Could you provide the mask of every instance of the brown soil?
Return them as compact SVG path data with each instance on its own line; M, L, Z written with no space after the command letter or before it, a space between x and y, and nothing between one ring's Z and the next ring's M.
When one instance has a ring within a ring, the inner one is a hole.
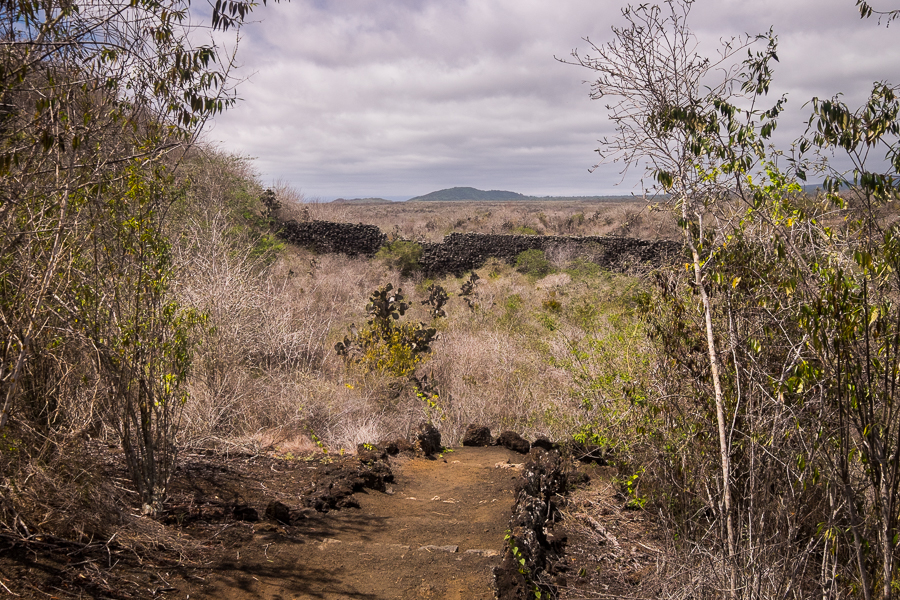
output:
M500 564L506 545L504 539L524 456L501 447L463 448L431 458L403 456L389 459L391 472L382 492L367 488L340 500L341 477L369 469L354 456L298 459L259 455L250 456L190 455L183 457L166 512L155 520L131 514L120 516L113 538L76 543L45 535L19 536L0 535L0 597L41 598L125 598L320 599L493 599L493 569ZM560 598L657 597L667 544L645 511L626 509L627 501L613 482L614 468L581 464L574 479L583 481L564 503L562 522L554 526L553 536L563 540L564 551L540 578L555 588ZM357 506L321 513L308 506L325 491L337 494L339 506ZM105 450L109 477L124 483L120 457ZM274 501L282 503L284 523L266 516L266 509Z
M501 448L461 448L436 460L416 458L394 466L395 482L385 493L370 491L356 496L360 508L310 516L289 534L280 527L262 527L243 545L239 554L221 564L205 591L210 598L316 598L327 599L360 598L414 598L491 599L491 567L499 563L517 470L495 466L522 459Z
M455 449L435 458L393 458L390 464L394 478L382 492L368 489L353 494L351 501L359 506L321 513L303 506L306 499L330 476L361 467L355 456L304 461L262 456L187 456L181 465L166 512L158 521L129 515L113 539L79 545L43 535L26 540L0 537L0 593L26 598L231 598L298 599L492 598L492 567L499 565L519 471L510 465L523 463L524 457L501 447ZM275 500L287 506L286 523L264 518L266 507ZM254 509L260 520L253 522Z
M562 527L556 527L567 539L565 555L561 562L565 565L564 573L555 580L560 600L630 598L660 598L661 574L666 570L667 544L663 532L644 510L634 509L614 481L615 468L591 464L579 466L578 471L590 477L587 483L570 492L563 515Z

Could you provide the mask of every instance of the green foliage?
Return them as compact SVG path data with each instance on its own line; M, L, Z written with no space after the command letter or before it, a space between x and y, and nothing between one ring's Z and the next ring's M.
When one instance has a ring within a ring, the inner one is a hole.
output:
M538 321L549 331L555 331L559 329L559 323L550 315L541 313L537 315Z
M443 307L445 306L449 298L445 289L441 286L433 283L426 289L430 296L425 300L421 301L421 305L427 305L432 318L446 317L446 313Z
M572 440L578 443L595 446L606 449L610 447L610 439L605 436L602 432L596 430L593 424L585 424L578 430L572 434Z
M552 272L552 267L543 250L531 249L521 252L516 258L515 264L516 270L531 277L536 278L544 277Z
M421 270L421 266L419 262L423 251L421 245L415 242L403 240L396 240L386 244L379 249L374 258L381 260L390 267L399 270L402 276L408 276L417 271Z
M567 292L571 299L557 312L537 316L546 328L561 336L566 352L551 355L548 359L553 367L567 372L572 379L569 402L574 415L564 424L568 434L581 443L599 446L626 462L639 461L634 452L652 437L659 424L657 415L639 404L646 390L653 385L652 362L646 336L646 327L639 312L633 308L632 296L645 285L640 279L606 273L586 282L581 293Z
M589 260L581 258L577 258L569 263L563 271L568 274L574 279L582 280L595 278L601 273L602 269L599 265Z
M435 328L427 328L423 323L397 323L410 307L404 301L401 288L394 291L392 283L373 291L366 309L371 318L363 329L357 332L352 326L350 336L346 336L343 341L336 344L335 350L347 363L360 364L369 369L387 373L400 377L408 377L414 374L416 368L430 356L431 344L438 334Z
M579 328L586 331L594 330L596 327L596 320L599 316L600 312L594 303L583 297L580 301L568 307L568 316L574 323Z
M625 509L636 510L643 510L647 502L649 497L639 495L638 491L640 479L644 472L642 467L638 471L620 481L621 486L628 499L625 505Z
M556 290L551 290L546 298L542 301L542 305L544 309L550 312L555 313L560 313L562 310L562 304L560 300Z
M505 310L505 314L506 318L513 319L517 317L523 305L523 297L519 294L512 294L506 298L503 305Z
M137 165L129 169L123 196L110 196L107 202L107 218L97 230L92 256L100 260L92 266L107 278L104 284L89 280L77 289L77 320L92 343L112 395L117 427L126 459L146 513L154 514L159 510L175 465L175 439L182 409L188 397L186 388L195 342L194 329L205 321L204 316L183 308L171 298L170 287L174 273L170 243L160 232L160 209L165 206L166 185L171 183L160 169L151 179Z
M413 374L418 366L429 357L428 344L433 337L434 330L424 329L421 324L403 323L391 327L388 334L369 328L364 328L353 341L361 347L363 351L358 361L370 369L388 373L402 378Z
M747 543L748 531L796 531L796 545L822 548L823 562L865 598L891 598L895 567L900 469L883 457L900 455L900 421L894 380L900 368L900 317L895 300L900 291L898 230L882 218L898 196L899 108L895 88L877 83L867 103L855 112L838 100L814 101L808 136L797 143L802 152L814 148L845 151L855 168L849 174L829 172L825 186L830 192L810 199L797 182L816 166L794 158L787 173L763 156L758 142L770 117L733 127L747 144L745 155L709 144L697 146L700 157L721 162L695 167L707 182L733 176L741 182L733 194L743 201L743 214L726 229L702 232L696 223L684 221L686 236L705 257L700 280L678 269L656 273L657 292L652 299L637 299L659 353L658 367L663 399L640 392L633 405L643 412L655 411L667 425L646 439L659 451L660 462L648 467L642 479L668 513L680 539L695 539L708 530L699 515L710 478L723 478L709 458L721 454L707 425L716 419L716 384L721 385L722 411L732 427L726 454L730 473L726 483L733 488L735 522L745 523L731 539L735 545ZM880 145L888 159L880 171L866 167L866 157ZM719 378L713 377L708 334L712 333ZM793 568L817 572L822 566L797 562ZM753 172L747 159L753 153L760 162ZM726 521L730 513L714 509L715 518ZM721 114L731 119L732 110L723 104ZM666 481L663 494L653 481ZM764 66L752 66L766 80ZM739 565L737 552L729 560Z
M328 455L329 449L325 443L321 439L311 428L308 428L308 433L310 438L319 450L321 450L324 455Z
M411 377L414 384L416 397L422 404L424 416L427 422L432 423L446 420L446 415L441 400L437 382L426 374L419 377Z
M255 241L249 255L252 258L262 258L268 263L274 260L280 252L284 250L285 244L281 239L271 232L266 232L254 231L255 235L252 236Z
M536 600L540 600L543 597L541 587L533 581L530 569L526 567L526 559L519 547L516 538L507 530L504 539L507 543L508 549L513 558L519 573L524 577L527 586L531 587Z
M4 456L4 460L10 460L11 456L18 455L21 450L22 440L16 438L10 435L8 431L4 431L0 436L0 455Z
M569 217L566 222L566 227L571 230L581 227L585 224L586 220L584 213L579 212Z

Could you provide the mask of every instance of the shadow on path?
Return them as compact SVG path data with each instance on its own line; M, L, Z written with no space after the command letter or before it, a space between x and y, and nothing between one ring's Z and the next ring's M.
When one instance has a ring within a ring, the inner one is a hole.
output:
M493 567L499 564L504 544L504 535L514 498L514 486L520 471L498 465L523 462L523 456L502 448L457 448L438 460L410 459L392 464L396 482L384 493L369 490L356 496L361 508L314 515L292 528L262 527L231 559L213 566L207 575L206 598L284 600L311 599L336 600L341 598L390 600L420 598L473 600L494 598L491 583Z

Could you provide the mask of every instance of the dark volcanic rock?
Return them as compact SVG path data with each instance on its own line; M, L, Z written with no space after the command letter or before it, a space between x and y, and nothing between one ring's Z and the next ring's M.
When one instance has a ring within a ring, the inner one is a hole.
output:
M393 456L403 453L414 453L416 448L407 440L402 438L398 438L392 441L387 441L379 442L378 446L384 449L387 454Z
M539 437L533 441L531 445L532 448L540 448L547 451L558 449L558 444L551 442L548 438L544 437Z
M422 243L423 252L419 261L425 272L432 275L450 273L460 275L467 271L481 267L490 256L512 263L521 252L534 249L546 251L564 247L575 256L582 257L611 270L625 272L631 265L642 264L660 265L678 256L681 246L678 242L663 240L652 241L610 236L561 236L513 235L474 233L451 233L440 243Z
M579 256L610 270L623 271L636 264L660 265L680 255L681 243L665 240L643 240L632 238L604 236L555 236L470 233L450 233L439 243L422 243L422 255L418 262L427 274L434 275L453 273L459 275L482 266L488 258L495 257L512 263L521 252L534 249L546 251L561 248L567 249L573 256ZM373 256L387 240L387 235L372 225L311 221L291 221L280 223L279 235L294 244L311 248L318 252L335 252L356 255Z
M257 510L252 507L244 505L235 505L232 510L232 514L236 520L248 522L255 522L259 521L259 515Z
M504 431L497 439L497 445L505 447L509 449L526 455L530 450L531 444L514 431Z
M439 431L430 423L423 422L418 428L416 436L416 445L423 454L427 456L440 452L442 448L441 441L441 437Z
M376 462L367 469L362 469L359 473L358 477L362 480L362 487L374 490L381 492L385 492L387 488L385 484L393 481L393 475L389 466L383 462Z
M560 515L554 499L566 489L567 479L559 453L536 448L530 452L526 460L522 478L517 488L516 502L510 522L509 546L499 567L494 570L495 596L501 600L522 600L535 598L535 584L551 598L557 596L545 576L559 559L565 539L556 537L553 530L553 523Z
M463 446L469 446L480 447L492 445L492 436L488 427L481 426L474 424L470 424L467 428L462 442Z
M265 512L265 517L270 520L288 524L291 522L291 512L288 506L278 501L272 501L267 506Z
M364 463L373 463L377 461L386 459L387 453L377 446L370 444L358 444L357 449L357 458Z
M318 476L314 487L303 499L304 505L320 512L328 512L329 510L356 507L360 505L351 497L354 493L366 488L384 492L386 488L386 483L393 481L393 475L388 465L381 461L376 461L372 463L364 463L354 459L349 459L337 464L327 466Z
M360 224L338 223L322 221L313 221L299 222L291 220L281 223L279 235L294 244L310 248L318 252L324 252L343 253L351 256L362 255L373 256L387 240L387 235L381 232L377 226Z

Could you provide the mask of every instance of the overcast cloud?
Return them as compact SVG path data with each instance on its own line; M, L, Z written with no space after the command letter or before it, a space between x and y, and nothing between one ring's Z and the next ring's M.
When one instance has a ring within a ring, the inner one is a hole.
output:
M587 50L584 36L599 44L611 40L610 26L624 24L617 0L293 0L257 9L261 21L244 28L238 52L241 102L216 120L205 136L229 151L254 157L264 184L283 179L310 197L325 199L375 196L403 199L456 185L509 190L536 195L639 194L640 169L621 180L621 165L606 165L589 174L598 139L613 132L602 103L588 99L590 71L556 62L574 49ZM803 131L808 110L801 106L813 96L828 97L840 91L851 106L861 103L875 80L900 81L900 51L897 22L890 29L860 18L852 0L697 0L689 21L705 47L712 48L720 37L763 32L773 26L779 38L779 57L771 96L787 92L789 110L779 123L779 143L787 143Z

